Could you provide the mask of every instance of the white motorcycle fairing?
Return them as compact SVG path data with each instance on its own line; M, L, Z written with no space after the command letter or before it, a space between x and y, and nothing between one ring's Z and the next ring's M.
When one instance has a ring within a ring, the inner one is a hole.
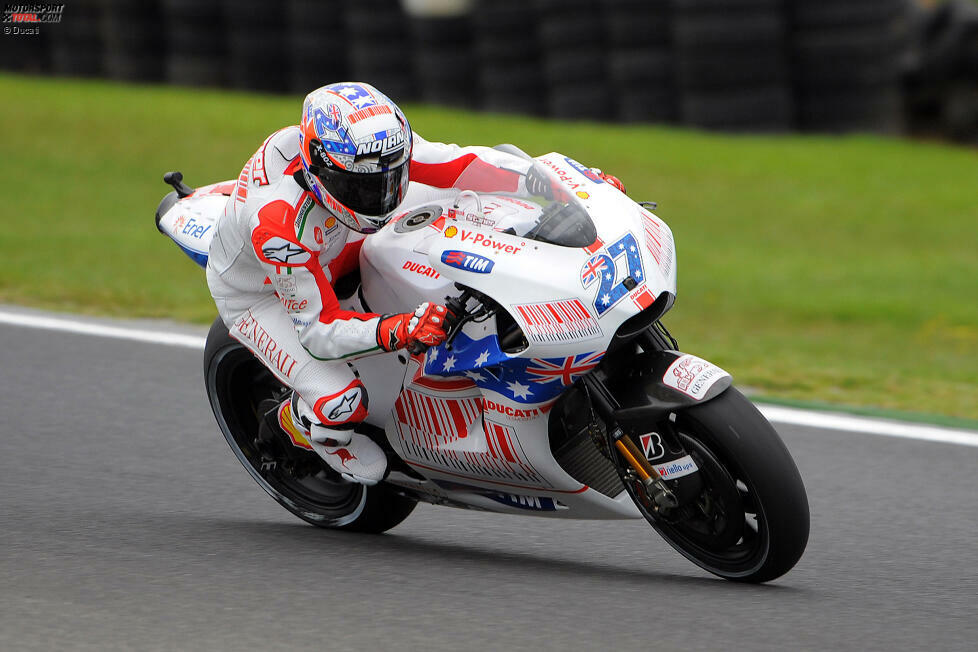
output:
M383 428L393 449L422 479L394 471L387 480L437 500L497 511L514 511L575 518L641 517L617 480L596 490L571 476L555 458L549 439L549 412L561 394L599 363L618 327L663 296L668 309L676 290L675 250L670 229L658 218L573 160L552 152L537 161L563 193L561 199L582 220L595 216L596 238L578 246L563 246L526 236L545 211L546 201L539 197L448 191L441 200L428 199L423 207L399 212L392 223L366 241L360 257L364 305L350 306L382 313L398 312L424 301L444 302L447 295L457 295L456 282L496 299L525 337L520 347L500 345L499 318L467 324L450 345L435 346L420 356L399 355L405 366L402 385L393 384L390 357L363 359L356 364L371 393L371 423ZM695 401L714 396L731 384L729 374L713 365ZM462 176L456 186L481 185Z
M460 295L457 283L492 298L506 314L466 324L452 341L415 356L400 352L361 358L355 365L371 397L368 423L384 430L391 447L411 470L393 470L386 480L430 502L502 512L576 518L642 518L608 460L590 486L572 476L556 457L551 445L549 413L563 393L598 365L622 324L644 311L657 318L670 307L676 292L675 250L671 230L660 219L577 162L556 152L538 157L532 166L551 183L553 198L413 186L403 206L387 226L366 240L360 257L361 293L343 302L343 308L388 313L409 311L425 300L444 304L446 297ZM157 215L158 228L203 267L213 227L223 210L227 184L214 184L178 201L163 202ZM670 365L662 377L690 403L709 400L730 386L730 374L704 360L676 353L663 362ZM459 188L484 186L464 173L455 184ZM537 230L549 218L549 234ZM583 442L594 453L593 442Z

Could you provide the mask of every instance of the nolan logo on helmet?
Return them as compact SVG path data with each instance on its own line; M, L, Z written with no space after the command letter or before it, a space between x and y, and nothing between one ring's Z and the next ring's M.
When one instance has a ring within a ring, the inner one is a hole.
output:
M400 129L382 139L364 143L358 143L355 160L366 157L378 155L382 157L388 157L393 153L403 149L404 145L404 133Z

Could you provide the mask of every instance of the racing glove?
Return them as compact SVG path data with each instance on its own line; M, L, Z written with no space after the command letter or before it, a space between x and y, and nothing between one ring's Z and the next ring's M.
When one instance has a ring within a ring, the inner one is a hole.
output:
M382 316L378 324L377 341L380 347L387 352L407 348L413 352L419 352L431 346L435 346L446 339L445 320L448 310L442 305L425 302L418 307L415 312Z

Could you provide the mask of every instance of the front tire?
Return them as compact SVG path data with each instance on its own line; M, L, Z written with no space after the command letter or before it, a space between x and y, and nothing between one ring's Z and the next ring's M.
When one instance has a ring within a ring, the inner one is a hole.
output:
M732 387L713 400L674 413L674 422L656 426L670 429L699 467L703 488L695 500L683 507L655 512L642 486L626 481L626 489L650 524L671 546L701 568L728 580L758 583L772 580L788 572L798 561L806 548L809 532L809 508L806 492L796 465L776 431L747 398Z
M276 501L296 516L318 527L375 533L383 532L401 523L416 507L417 502L382 483L369 487L343 480L322 461L294 464L288 453L276 455L261 449L256 441L261 413L259 406L270 399L279 400L287 391L250 351L231 337L219 317L209 330L204 355L204 375L207 394L217 422L234 454L257 483ZM316 455L301 451L300 455Z

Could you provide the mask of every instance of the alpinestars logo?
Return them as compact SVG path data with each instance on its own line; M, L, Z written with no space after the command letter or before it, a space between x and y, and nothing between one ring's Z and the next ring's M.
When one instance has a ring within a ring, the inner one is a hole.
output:
M275 247L263 247L262 252L267 261L278 262L285 264L300 264L306 260L298 260L298 258L304 254L308 257L308 253L302 248L287 242Z
M389 315L382 317L377 326L377 342L381 347L387 351L392 351L401 348L401 339L398 334L402 327L403 323L403 319L402 315Z
M335 406L327 416L332 421L341 421L343 417L352 414L359 402L360 391L355 390L344 395L339 404Z

